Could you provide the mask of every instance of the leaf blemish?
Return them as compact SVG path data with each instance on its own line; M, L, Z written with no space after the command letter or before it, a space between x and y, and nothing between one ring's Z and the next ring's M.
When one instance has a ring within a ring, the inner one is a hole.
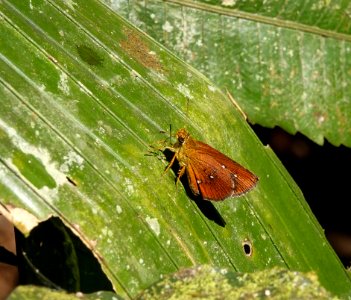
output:
M152 218L148 216L145 219L145 220L149 226L152 231L158 236L160 235L160 226L158 222L157 218Z
M67 176L66 177L67 181L74 186L77 186L77 184L74 180Z
M122 212L122 208L118 205L116 205L116 210L118 214L121 214Z
M150 50L147 44L140 38L137 33L127 28L124 32L126 36L126 38L120 42L120 46L135 60L141 64L145 67L158 71L162 71L162 67L157 56L155 52Z
M165 32L170 33L172 32L174 28L169 22L170 21L166 21L162 26L162 28Z
M88 64L92 66L101 66L103 62L103 58L92 48L88 46L84 45L76 45L77 51L81 59Z
M60 77L58 84L58 89L64 93L62 94L69 95L70 91L70 88L68 84L68 76L65 72L61 72Z
M84 167L84 160L79 154L74 151L70 151L62 158L64 159L64 163L60 166L60 171L64 172L65 173L69 172L70 168L73 166L78 167L81 171Z

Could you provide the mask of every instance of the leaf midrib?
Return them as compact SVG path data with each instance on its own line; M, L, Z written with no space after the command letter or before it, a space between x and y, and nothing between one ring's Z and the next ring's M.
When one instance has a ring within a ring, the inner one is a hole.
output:
M293 21L279 19L237 10L238 9L233 9L204 3L200 3L190 0L164 0L164 2L168 2L200 10L219 14L248 20L266 24L282 28L286 28L294 30L331 38L339 40L347 41L351 42L351 35L340 33L334 31L323 29L313 26L295 22Z

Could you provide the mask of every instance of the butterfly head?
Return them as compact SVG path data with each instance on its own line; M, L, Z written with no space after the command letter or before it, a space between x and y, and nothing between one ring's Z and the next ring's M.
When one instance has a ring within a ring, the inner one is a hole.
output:
M176 139L177 137L178 142L180 145L184 144L184 142L188 139L190 135L187 131L186 129L182 128L183 129L179 129L176 134Z

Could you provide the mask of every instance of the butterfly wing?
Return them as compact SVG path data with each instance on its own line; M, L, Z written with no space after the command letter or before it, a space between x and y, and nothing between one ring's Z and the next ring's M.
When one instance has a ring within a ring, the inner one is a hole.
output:
M186 168L187 176L190 188L195 195L201 194L203 199L208 200L219 201L229 197L242 195L252 189L257 183L258 177L231 159L215 149L206 144L196 140L196 148L187 151L188 161Z
M209 165L202 161L197 161L195 164L191 163L187 166L186 170L187 176L189 183L190 188L195 195L201 195L204 200L208 200L219 201L229 197L233 194L234 182L229 174L221 174L217 171L220 171L220 165L214 168L213 164Z

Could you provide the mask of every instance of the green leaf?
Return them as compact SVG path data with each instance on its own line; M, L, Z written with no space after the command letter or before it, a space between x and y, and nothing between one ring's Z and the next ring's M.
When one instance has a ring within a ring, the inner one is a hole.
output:
M257 123L267 127L279 126L291 133L300 132L319 144L323 144L325 138L335 145L343 144L351 147L351 119L347 116L351 115L351 22L349 16L351 7L348 1L204 1L179 0L155 1L108 1L116 10L206 75L220 87L229 89L252 123Z
M137 299L190 299L194 298L199 299L266 299L334 299L331 294L321 287L315 274L303 274L276 268L271 269L248 274L244 274L231 272L225 269L217 269L206 266L199 266L195 268L182 270L165 278L142 293Z
M34 300L38 299L45 300L77 300L81 299L86 300L122 300L123 298L118 296L114 293L110 292L100 292L89 294L84 294L80 293L74 294L68 294L62 291L57 291L51 290L47 288L32 286L20 286L14 291L8 299L13 300L29 300L34 299Z
M117 293L131 298L164 276L185 267L203 264L245 272L251 272L278 266L301 271L314 271L325 288L338 295L345 295L351 292L350 280L339 260L327 242L322 231L305 202L297 186L269 148L263 147L233 103L199 72L188 66L98 1L32 1L15 0L1 2L0 100L0 211L26 234L41 221L56 215L81 239L99 261ZM195 138L205 141L242 164L260 177L259 185L245 196L216 203L194 201L181 186L175 187L175 175L171 172L161 177L167 162L147 155L150 145L166 137L158 131L168 129L170 124L176 129L185 126Z

